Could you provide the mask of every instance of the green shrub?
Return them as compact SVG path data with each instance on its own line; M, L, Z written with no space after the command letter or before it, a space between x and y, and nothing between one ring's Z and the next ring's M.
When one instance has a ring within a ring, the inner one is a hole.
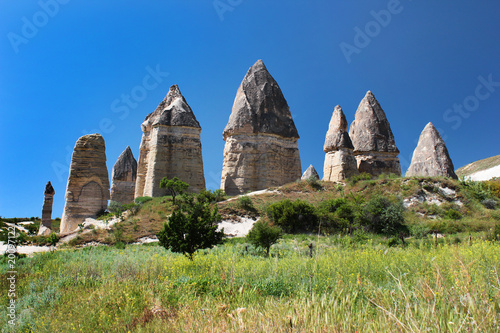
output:
M199 202L204 202L211 203L223 201L227 198L226 197L225 193L223 190L219 189L215 191L207 190L202 189L198 194L196 197Z
M165 177L161 180L160 184L160 188L164 188L169 192L172 197L172 201L174 205L175 204L175 200L177 195L179 195L183 193L189 188L189 184L186 183L182 181L177 177L173 177L171 180Z
M238 206L242 209L249 211L255 210L252 199L250 197L245 195L246 196L240 196L238 199Z
M50 245L55 246L58 242L60 238L59 237L55 232L53 232L48 236L47 241Z
M481 204L488 209L490 209L492 210L496 208L497 204L496 200L492 199L486 199L482 201Z
M361 173L361 174L353 176L348 179L348 183L352 186L353 185L360 181L369 180L373 179L372 178L372 176L370 174L366 173Z
M108 211L113 214L116 218L120 218L121 216L123 211L125 211L125 208L121 203L113 201L110 201L109 205L108 203Z
M299 200L293 202L287 199L272 204L267 207L266 213L270 220L276 225L280 226L284 231L288 233L309 232L313 232L317 231L318 222L318 218L314 207L305 201Z
M493 195L490 188L486 183L469 180L462 180L460 183L461 187L469 197L471 197L479 201L482 201L491 198Z
M445 217L447 219L454 220L458 220L462 218L462 214L458 211L452 208L453 209L450 209L446 212Z
M257 247L263 247L266 251L267 255L269 255L270 247L274 244L281 238L282 234L282 229L277 226L272 226L266 221L257 221L253 226L247 236L249 242Z
M410 232L404 224L404 214L405 208L402 202L398 201L394 203L382 196L374 196L371 200L367 202L364 208L364 214L363 221L369 231L379 234L392 235L398 235L402 237Z
M318 216L322 224L322 229L328 232L334 232L339 231L351 233L356 226L357 216L355 207L350 201L345 198L339 198L321 202L317 210Z

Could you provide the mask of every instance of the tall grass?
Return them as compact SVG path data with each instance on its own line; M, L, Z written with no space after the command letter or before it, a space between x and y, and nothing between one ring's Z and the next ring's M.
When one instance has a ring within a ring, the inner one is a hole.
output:
M339 237L314 238L314 255L310 259L307 244L312 240L306 237L288 238L271 248L272 258L255 255L254 249L241 242L228 243L213 249L199 252L193 261L157 246L129 246L124 250L108 247L100 247L61 251L36 255L18 261L18 332L296 332L371 332L392 331L413 332L430 331L447 332L470 331L496 332L500 330L500 244L477 240L471 244L416 246L405 248L392 248L370 241L363 245L352 243L349 238ZM2 265L1 302L7 304L6 265ZM5 306L0 311L0 327L8 330Z

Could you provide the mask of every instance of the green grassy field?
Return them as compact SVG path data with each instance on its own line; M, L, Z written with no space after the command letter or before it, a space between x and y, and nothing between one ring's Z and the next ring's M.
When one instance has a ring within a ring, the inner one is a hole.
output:
M469 243L468 239L451 238L439 239L437 246L432 238L410 239L406 248L387 246L381 237L357 243L349 236L319 237L299 235L287 237L271 249L272 257L266 257L242 240L231 240L216 248L199 252L193 261L158 246L128 246L123 250L105 246L63 250L20 259L16 263L19 278L16 283L18 324L17 332L422 332L498 332L500 328L500 244L475 238ZM7 304L7 264L1 266L1 303ZM8 333L6 306L0 310L0 327ZM313 241L315 250L311 259L307 245Z

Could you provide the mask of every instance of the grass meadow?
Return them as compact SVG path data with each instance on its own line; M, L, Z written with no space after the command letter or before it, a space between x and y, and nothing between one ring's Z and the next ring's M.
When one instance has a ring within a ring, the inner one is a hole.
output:
M130 245L123 249L107 246L60 250L17 260L17 332L496 332L500 331L500 247L498 243L475 239L462 241L442 240L436 245L432 239L410 240L407 248L391 247L373 239L360 243L343 236L317 237L300 235L287 237L271 248L271 258L240 240L230 240L218 247L198 252L193 261L155 245ZM1 304L7 304L7 265L2 264ZM0 309L0 326L3 332L9 332L6 306ZM308 247L309 242L314 242L314 251L311 258Z

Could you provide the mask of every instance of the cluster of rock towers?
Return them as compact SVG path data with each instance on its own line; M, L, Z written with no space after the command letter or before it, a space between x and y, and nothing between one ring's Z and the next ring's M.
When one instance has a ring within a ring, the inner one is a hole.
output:
M101 135L97 134L86 135L77 140L73 153L65 198L66 202L60 228L61 234L72 232L89 217L93 217L107 208L108 200L130 204L136 197L147 196L155 197L166 195L165 190L160 188L160 182L165 177L170 178L177 177L190 185L189 190L195 193L205 188L201 140L201 127L194 114L178 87L173 85L163 100L141 125L142 133L139 162L136 161L129 146L121 154L113 168L111 191L106 164L105 143ZM300 179L302 174L298 143L299 136L288 105L278 84L260 59L247 72L237 91L229 121L223 132L225 142L221 187L230 196L281 185ZM378 175L384 173L401 174L397 148L389 123L383 110L370 90L361 102L349 130L346 118L340 106L335 107L324 142L325 159L323 181L340 181L362 172ZM434 127L429 123L422 133L407 175L456 177L453 171L453 166L443 141ZM44 233L50 232L50 216L54 191L49 182L46 189L43 218ZM320 178L311 165L301 178Z

